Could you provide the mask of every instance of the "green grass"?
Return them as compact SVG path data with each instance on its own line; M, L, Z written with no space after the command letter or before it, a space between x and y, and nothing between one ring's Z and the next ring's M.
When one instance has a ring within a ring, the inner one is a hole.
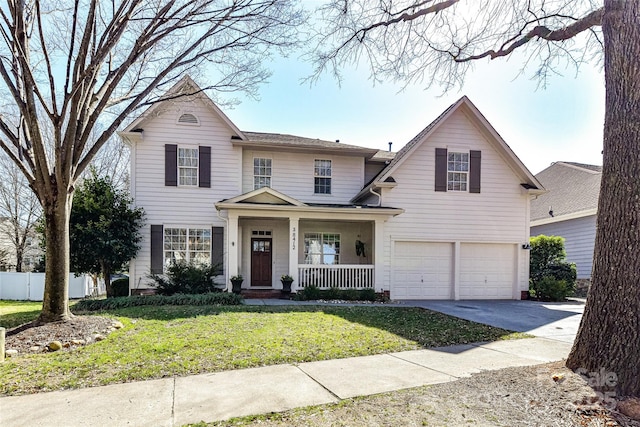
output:
M8 329L34 320L39 314L42 307L42 302L22 301L8 301L0 300L0 326Z
M147 306L113 310L97 314L117 318L126 326L110 334L106 340L69 352L31 355L11 359L0 365L0 394L8 395L109 384L114 383L269 365L341 358L479 341L487 341L515 337L509 331L478 324L417 308L298 306L273 307L233 306Z

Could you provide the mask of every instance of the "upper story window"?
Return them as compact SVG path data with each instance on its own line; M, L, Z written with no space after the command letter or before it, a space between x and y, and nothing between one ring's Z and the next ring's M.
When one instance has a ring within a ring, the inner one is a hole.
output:
M319 264L332 265L340 263L340 234L328 233L304 233L304 258L305 264L312 264L317 265Z
M264 158L254 158L253 168L254 180L254 189L258 189L264 187L271 187L272 163L272 159Z
M184 148L178 147L178 176L179 180L178 184L181 186L198 186L198 160L199 156L197 148Z
M467 187L469 171L469 153L452 152L448 152L447 157L447 191L467 191Z
M211 229L185 228L164 228L164 263L165 267L177 262L184 262L202 265L210 264L211 256Z
M331 194L331 185L332 167L331 160L317 160L316 158L314 166L314 194Z

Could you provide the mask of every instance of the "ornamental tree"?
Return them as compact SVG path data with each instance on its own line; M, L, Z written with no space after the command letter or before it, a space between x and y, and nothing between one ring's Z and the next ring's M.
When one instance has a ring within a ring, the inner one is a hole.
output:
M269 76L262 65L275 50L284 53L297 42L297 28L304 18L292 0L80 0L69 2L50 0L8 0L0 10L0 92L5 101L0 108L0 148L18 167L42 206L47 244L44 301L39 323L66 320L71 316L68 303L69 251L69 220L74 192L78 180L96 155L124 121L138 109L160 100L166 89L187 72L191 74L206 73L208 84L203 89L220 92L244 91L250 94Z
M132 201L125 190L118 189L110 177L101 177L92 169L90 176L82 182L75 193L70 219L70 255L71 269L77 273L88 273L102 276L106 285L107 297L114 297L110 279L112 273L121 270L138 252L142 238L140 231L143 225L144 212L142 208L132 208Z

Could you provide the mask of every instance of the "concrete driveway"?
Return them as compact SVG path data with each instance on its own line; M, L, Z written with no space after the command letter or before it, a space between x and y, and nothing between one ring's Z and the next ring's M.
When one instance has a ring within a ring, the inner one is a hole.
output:
M409 300L401 303L405 305L420 307L476 322L519 332L526 332L536 336L573 343L579 326L584 308L584 302L576 300L559 303L554 303L531 301L495 300L427 301Z

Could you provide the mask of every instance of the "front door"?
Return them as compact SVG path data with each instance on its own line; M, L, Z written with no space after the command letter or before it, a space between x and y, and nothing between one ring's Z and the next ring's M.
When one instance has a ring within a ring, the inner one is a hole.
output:
M252 249L251 256L251 286L255 286L272 287L272 238L251 238L251 245Z

